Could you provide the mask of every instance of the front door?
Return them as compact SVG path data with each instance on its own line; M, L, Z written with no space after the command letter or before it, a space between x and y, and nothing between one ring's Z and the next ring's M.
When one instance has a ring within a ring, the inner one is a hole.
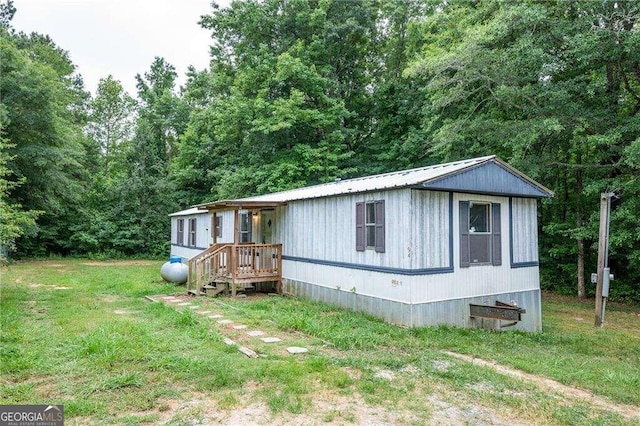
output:
M263 244L273 244L273 224L274 210L262 210L261 213L260 227L261 229L261 238L260 242Z

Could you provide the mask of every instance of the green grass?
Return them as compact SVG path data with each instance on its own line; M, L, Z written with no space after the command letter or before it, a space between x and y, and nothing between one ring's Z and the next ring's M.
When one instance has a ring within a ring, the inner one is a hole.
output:
M311 353L296 357L287 355L280 346L252 341L250 347L261 355L251 360L222 342L223 332L214 321L188 310L144 300L145 295L181 293L185 290L159 280L160 262L102 262L58 259L17 264L0 270L0 404L64 403L66 418L79 423L145 424L161 422L180 424L203 421L214 412L231 412L255 402L265 407L270 417L291 420L303 414L321 422L358 423L358 410L369 409L399 412L396 423L427 424L435 410L426 400L435 396L462 412L460 422L475 423L479 418L465 418L464 414L479 409L536 424L638 424L614 412L593 407L581 401L561 401L532 384L446 355L444 350L473 355L586 390L615 403L640 406L640 309L609 305L604 329L593 328L593 304L546 296L543 300L543 332L532 334L513 332L501 333L445 327L403 329L369 316L314 302L284 297L197 299L195 303L243 323L284 338L283 344L309 347ZM331 406L336 399L350 408ZM319 400L329 401L316 413ZM232 337L243 338L239 331Z

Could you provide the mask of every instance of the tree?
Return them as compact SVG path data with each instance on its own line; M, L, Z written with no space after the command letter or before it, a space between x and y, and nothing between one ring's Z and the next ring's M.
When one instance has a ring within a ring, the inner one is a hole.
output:
M88 177L84 163L86 158L85 139L83 135L85 94L79 86L79 80L73 77L74 68L66 53L60 49L47 37L35 34L29 36L18 34L7 28L0 28L0 76L1 103L5 115L3 129L5 136L12 144L6 151L8 156L6 166L17 180L25 183L13 189L10 195L11 204L22 205L25 211L43 211L38 218L38 235L19 239L17 247L19 253L30 255L44 254L50 251L65 253L70 251L71 225L82 220L82 196Z
M13 181L9 179L11 174L7 164L12 158L5 151L13 146L6 141L2 136L2 130L6 122L6 113L2 107L0 107L0 263L6 261L9 252L15 249L15 241L20 237L26 234L34 234L36 226L36 219L42 213L38 211L24 211L20 205L12 203L10 199L10 192L25 181Z
M484 2L442 3L435 14L423 23L424 38L423 55L412 62L408 75L428 79L427 92L434 107L424 111L423 126L431 129L431 136L423 147L443 159L456 158L494 153L555 189L556 197L543 205L544 231L541 236L543 269L543 280L547 288L564 289L563 282L578 281L579 295L584 296L584 265L594 257L593 248L597 227L596 211L599 192L613 188L630 177L629 169L622 161L626 147L638 137L638 55L632 47L638 40L637 24L638 8L634 3L610 1L598 2Z
M88 121L86 129L88 136L94 140L98 147L104 164L103 173L109 176L110 166L114 158L120 154L119 146L123 143L132 139L135 122L135 101L124 90L120 82L110 75L106 78L100 79L95 97L90 103Z

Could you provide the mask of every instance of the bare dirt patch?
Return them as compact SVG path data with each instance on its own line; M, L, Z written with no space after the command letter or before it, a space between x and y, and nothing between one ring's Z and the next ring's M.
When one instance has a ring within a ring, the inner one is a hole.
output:
M26 287L33 288L41 288L55 290L68 290L72 288L70 287L64 286L60 286L48 284L30 283L26 285L28 286Z
M81 265L88 266L97 266L101 267L108 266L150 266L154 265L158 263L157 261L141 260L124 260L120 261L106 261L102 262L98 261L88 262L82 262Z
M117 309L113 311L113 312L118 315L132 315L139 314L140 311L129 310L125 309Z
M489 361L467 355L451 352L444 352L449 356L469 362L473 364L491 368L500 373L536 384L540 389L558 394L564 399L585 401L594 406L602 409L612 411L629 420L640 420L640 414L638 407L610 402L587 391L569 386L563 384L551 379L542 377L496 363L495 361Z
M346 395L326 390L314 393L310 407L300 414L284 413L273 413L265 403L252 398L253 387L250 383L247 389L243 390L240 402L232 407L222 407L216 397L197 393L191 393L181 400L163 400L158 403L157 412L160 424L171 424L178 422L189 424L254 425L337 425L352 424L369 425L426 424L430 425L455 424L525 425L511 418L504 418L498 413L486 408L463 404L459 406L441 399L437 394L421 395L418 402L431 409L425 412L420 413L407 407L385 406L371 406L358 394ZM150 411L136 414L150 414Z

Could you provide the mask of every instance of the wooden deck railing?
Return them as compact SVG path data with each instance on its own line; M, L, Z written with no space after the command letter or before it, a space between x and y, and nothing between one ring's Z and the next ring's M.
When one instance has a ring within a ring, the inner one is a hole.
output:
M216 282L228 282L231 286L232 295L235 295L237 283L252 283L272 281L277 282L277 291L281 292L282 244L216 244L189 260L189 276L187 284L187 292L193 291L199 296L202 286Z
M222 276L228 274L231 260L231 245L227 244L214 244L206 250L192 258L188 262L189 272L188 270L187 292L194 290L199 295L201 287L215 280L218 276Z

